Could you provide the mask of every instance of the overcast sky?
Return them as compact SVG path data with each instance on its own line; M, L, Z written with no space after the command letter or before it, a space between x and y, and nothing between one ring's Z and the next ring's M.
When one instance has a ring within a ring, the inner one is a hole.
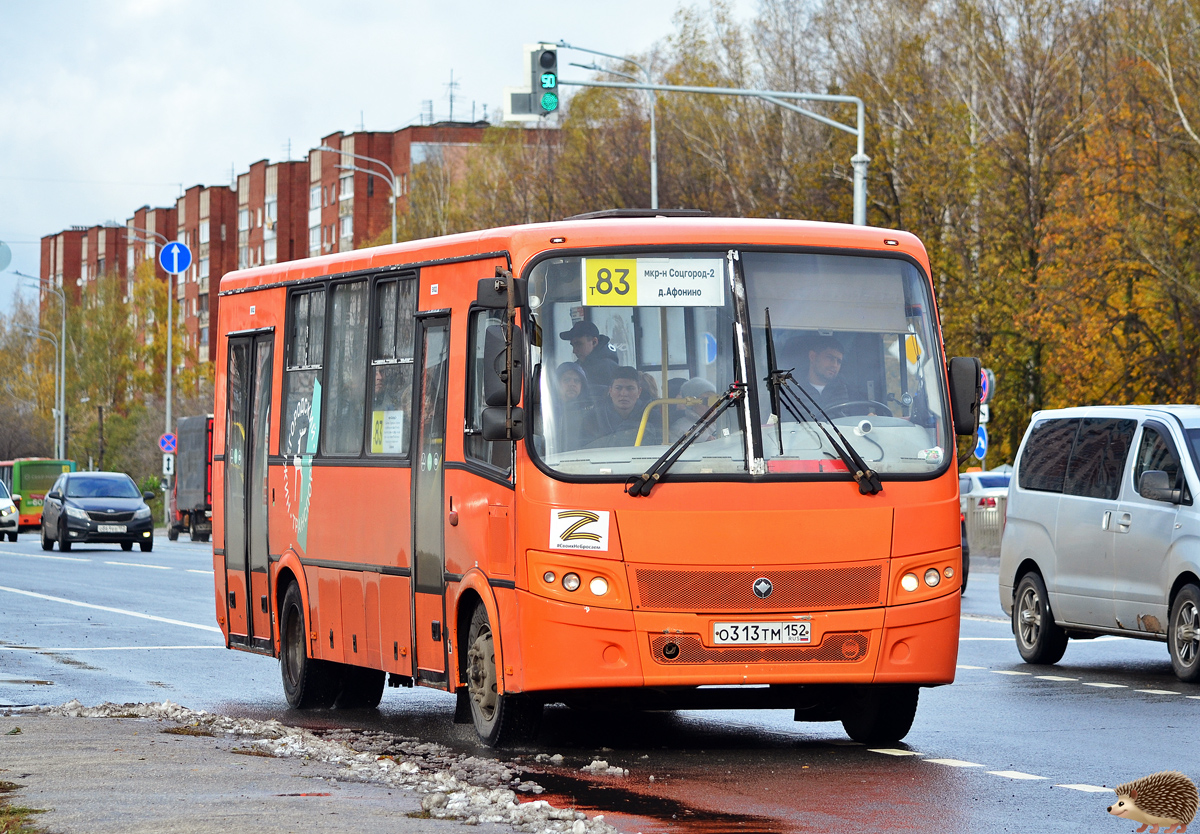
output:
M450 71L459 85L453 106L456 120L494 112L504 87L523 84L522 44L558 39L619 55L642 52L670 34L678 0L606 0L602 3L474 0L419 2L388 0L101 0L50 2L0 0L0 240L12 245L14 269L36 276L39 269L39 237L72 226L126 220L137 207L171 205L183 185L225 185L259 159L281 160L301 157L325 135L340 130L393 130L419 121L425 100L433 100L436 118L448 118ZM0 273L0 312L8 311L17 282L10 273ZM735 0L734 9L745 20L753 15L756 0ZM566 77L570 60L587 62L588 56L563 52L559 61Z

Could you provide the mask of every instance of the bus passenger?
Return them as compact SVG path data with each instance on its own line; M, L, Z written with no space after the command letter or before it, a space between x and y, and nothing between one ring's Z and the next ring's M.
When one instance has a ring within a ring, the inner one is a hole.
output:
M569 330L560 332L560 339L570 343L577 361L585 371L589 382L593 385L608 386L612 380L612 374L618 365L616 351L611 345L607 336L602 336L594 323L577 320Z
M698 400L695 404L683 405L679 414L670 425L670 437L672 441L679 439L691 426L697 422L715 400L716 388L709 380L697 376L683 383L679 391L679 397ZM717 435L714 423L696 438L698 443L716 439Z
M390 373L385 373L384 368L376 366L375 370L372 403L372 411L395 411L403 409L403 399L398 389L400 380L397 368Z
M643 408L639 407L640 393L640 375L636 369L625 365L615 369L605 398L585 417L583 433L587 443L594 447L634 445L643 414ZM642 445L654 445L661 442L661 422L652 419L648 421Z
M584 444L583 427L585 416L593 408L593 401L588 388L587 374L577 362L563 362L555 371L555 382L553 411L554 415L555 446L556 450L572 450L582 448Z

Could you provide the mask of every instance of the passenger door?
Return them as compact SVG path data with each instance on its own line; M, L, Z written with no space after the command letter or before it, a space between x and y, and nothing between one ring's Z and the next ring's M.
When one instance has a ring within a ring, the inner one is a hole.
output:
M225 464L225 531L226 613L231 643L266 652L272 652L268 582L268 539L267 518L269 493L267 459L270 421L273 333L234 336L229 339L227 373L227 406Z
M1147 421L1143 426L1130 476L1124 483L1123 497L1113 522L1116 546L1115 571L1115 620L1120 629L1164 634L1168 619L1168 594L1172 578L1166 572L1168 554L1179 533L1177 526L1179 505L1142 498L1137 489L1142 473L1149 470L1166 470L1176 489L1181 489L1185 505L1192 502L1177 446L1168 428L1158 421Z
M1092 416L1081 421L1068 465L1056 523L1055 542L1057 561L1052 606L1058 619L1073 623L1113 628L1113 566L1115 543L1109 529L1111 520L1119 508L1120 487L1128 453L1136 427L1136 421Z
M42 513L44 526L48 530L51 537L57 536L57 527L60 515L61 499L57 500L49 498L49 493L57 490L60 495L65 492L67 476L62 474L54 483L43 499Z
M421 350L417 365L419 381L412 464L414 625L415 633L414 645L416 674L419 681L443 688L447 686L444 634L445 628L445 465L449 352L449 318L443 316L421 319L419 335Z

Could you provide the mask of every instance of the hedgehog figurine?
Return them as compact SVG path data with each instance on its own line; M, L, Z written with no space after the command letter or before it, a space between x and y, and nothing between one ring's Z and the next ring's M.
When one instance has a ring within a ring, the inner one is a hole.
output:
M1195 784L1184 774L1174 771L1163 771L1118 786L1114 789L1119 801L1106 809L1112 815L1142 823L1136 832L1146 832L1149 827L1150 834L1158 834L1161 828L1166 832L1182 834L1195 817L1200 800Z

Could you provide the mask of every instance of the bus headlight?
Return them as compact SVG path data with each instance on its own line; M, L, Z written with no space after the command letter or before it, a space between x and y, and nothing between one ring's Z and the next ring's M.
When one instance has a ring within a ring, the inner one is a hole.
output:
M929 568L924 574L925 583L930 587L935 587L941 582L941 575L937 568Z
M916 590L919 585L919 579L914 573L907 573L902 578L900 583L902 588L906 591L911 592Z
M589 588L593 595L598 596L602 596L608 592L608 583L603 577L597 576L592 579L589 584Z
M543 575L543 579L545 583L549 584L553 584L556 579L556 574L552 571L546 571Z
M562 583L564 588L568 591L574 592L580 587L581 583L580 577L575 573L571 572L563 576Z

